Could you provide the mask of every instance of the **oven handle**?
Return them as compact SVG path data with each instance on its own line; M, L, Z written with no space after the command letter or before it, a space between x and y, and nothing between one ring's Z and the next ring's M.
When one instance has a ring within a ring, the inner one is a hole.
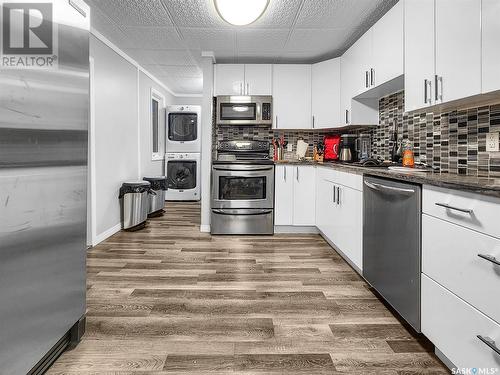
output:
M251 216L264 215L272 213L273 211L268 209L262 210L252 210L252 212L244 213L237 213L233 211L228 211L216 209L212 209L212 212L216 214L222 215L239 216Z
M236 168L227 168L217 167L213 167L214 170L221 171L240 171L244 172L251 171L269 171L273 169L273 167L258 167L240 168L242 167Z

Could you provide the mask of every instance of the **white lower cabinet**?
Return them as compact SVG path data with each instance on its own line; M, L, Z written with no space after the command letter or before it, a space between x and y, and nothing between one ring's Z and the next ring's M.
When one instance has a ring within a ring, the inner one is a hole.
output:
M275 225L280 226L287 226L291 225L300 226L315 226L315 193L316 189L315 166L302 166L284 165L282 166L276 166L275 179Z
M316 181L317 189L316 212L316 224L318 228L328 240L334 244L349 260L353 264L360 270L362 270L362 211L363 193L357 188L362 186L362 177L359 175L341 172L325 168L318 167Z
M493 340L497 344L490 344L498 347L500 342L500 326L492 320L427 276L422 273L422 331L445 356L456 366L461 369L490 369L490 372L476 372L479 373L488 374L499 373L492 370L500 368L500 356L477 336L479 336L486 340ZM463 372L472 374L474 372Z
M500 260L500 240L492 237L437 218L424 214L422 218L422 271L458 296L466 301L500 324L500 301L498 297L500 289L500 267L490 260L483 257L491 257Z

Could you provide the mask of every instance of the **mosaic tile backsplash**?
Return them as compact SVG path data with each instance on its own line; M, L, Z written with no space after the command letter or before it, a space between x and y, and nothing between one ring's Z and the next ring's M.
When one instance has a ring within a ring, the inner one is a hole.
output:
M373 156L384 160L389 159L392 146L390 139L396 125L399 139L408 139L412 142L416 160L439 168L443 173L460 174L475 176L494 177L500 177L500 152L486 152L486 133L491 132L500 132L500 104L442 113L418 113L409 115L404 113L404 91L382 98L379 103L379 126L370 132L372 136L372 150ZM237 139L246 139L270 140L284 135L286 140L293 145L293 153L298 139L302 139L309 144L309 155L312 155L313 146L322 140L325 135L333 132L329 130L300 130L296 131L271 129L267 127L244 126L240 127L234 127L214 126L213 137L214 151L218 141Z
M379 104L380 112L380 125L372 132L373 156L388 159L392 144L390 136L396 124L399 137L408 139L413 143L416 160L440 168L441 172L474 176L495 177L500 177L500 152L486 152L486 136L488 132L500 132L500 104L475 108L439 113L420 113L408 115L404 113L404 92L400 92L381 99Z

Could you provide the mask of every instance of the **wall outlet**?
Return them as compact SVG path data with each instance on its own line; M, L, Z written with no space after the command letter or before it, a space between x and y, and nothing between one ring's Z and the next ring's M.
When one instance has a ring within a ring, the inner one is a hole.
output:
M288 143L287 148L287 152L292 152L293 150L293 145L290 143Z
M498 132L494 132L492 133L488 133L486 139L486 151L489 152L496 152L500 151L499 133Z

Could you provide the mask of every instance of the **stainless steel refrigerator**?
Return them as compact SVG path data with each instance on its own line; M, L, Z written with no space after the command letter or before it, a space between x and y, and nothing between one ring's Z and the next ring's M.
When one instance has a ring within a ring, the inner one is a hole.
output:
M86 278L87 156L88 144L89 90L89 9L81 0L58 0L41 2L36 0L24 3L0 2L2 9L2 43L0 64L0 373L4 375L35 374L43 372L53 359L68 346L78 341L84 329Z

